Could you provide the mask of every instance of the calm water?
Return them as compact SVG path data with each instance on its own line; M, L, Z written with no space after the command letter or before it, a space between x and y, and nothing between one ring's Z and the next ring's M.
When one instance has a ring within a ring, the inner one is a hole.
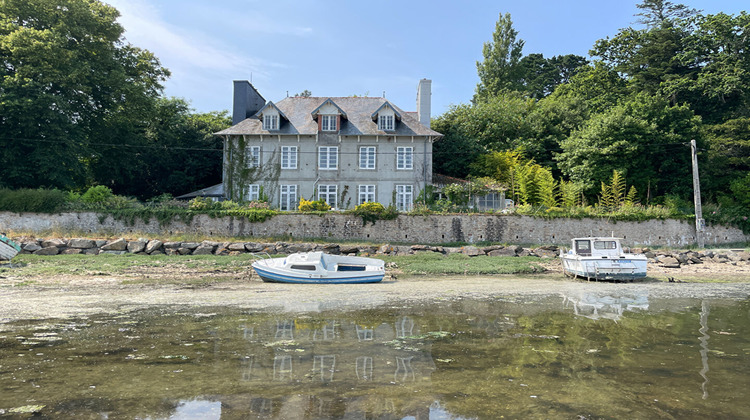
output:
M748 418L750 414L750 301L712 300L655 300L646 295L611 296L591 294L575 296L554 296L532 299L465 300L420 306L396 306L356 312L317 313L308 315L172 308L71 320L49 320L0 325L0 417L42 418L245 419L471 419L522 418Z

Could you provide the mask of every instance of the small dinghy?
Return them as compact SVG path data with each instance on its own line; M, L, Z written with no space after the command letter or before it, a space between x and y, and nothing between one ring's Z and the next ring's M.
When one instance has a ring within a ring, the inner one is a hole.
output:
M333 255L321 252L293 253L287 257L275 258L264 258L256 261L251 265L261 279L266 282L339 284L346 283L373 283L382 281L385 274L384 261L373 258Z
M4 234L0 234L0 260L7 260L9 261L18 254L21 250L20 246L8 238Z
M647 257L642 254L623 253L620 243L620 238L598 237L586 237L582 238L573 238L572 247L567 253L560 251L564 274L568 276L585 278L589 280L614 280L618 281L629 280L646 277L647 273Z

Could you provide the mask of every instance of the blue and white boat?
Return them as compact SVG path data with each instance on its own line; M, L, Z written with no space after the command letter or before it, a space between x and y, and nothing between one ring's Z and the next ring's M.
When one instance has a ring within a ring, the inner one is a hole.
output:
M561 251L561 257L564 275L585 278L589 280L632 280L647 277L647 257L642 254L623 253L619 238L603 237L584 237L572 239L572 248L568 252Z
M384 261L379 259L362 257L334 255L326 254L322 252L294 253L286 257L260 259L252 263L252 267L264 282L296 283L329 284L356 283L373 283L382 281L385 274Z
M10 260L18 254L21 250L20 246L7 237L3 234L0 234L0 260Z

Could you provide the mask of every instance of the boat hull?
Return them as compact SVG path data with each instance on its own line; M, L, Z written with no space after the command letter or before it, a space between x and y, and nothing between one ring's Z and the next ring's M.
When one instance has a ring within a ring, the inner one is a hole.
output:
M291 274L282 272L271 268L261 268L254 265L253 267L258 275L264 282L283 283L314 284L344 284L367 283L376 283L382 281L384 277L384 272L377 273L375 272L370 273L364 272L364 274L355 276L350 275L344 276L323 276L312 274L305 275L295 273Z
M10 260L17 255L20 251L20 247L11 240L4 236L0 236L0 260Z
M606 259L587 258L585 257L564 255L562 258L563 269L565 274L571 276L597 280L631 280L645 278L647 275L647 260L644 258Z

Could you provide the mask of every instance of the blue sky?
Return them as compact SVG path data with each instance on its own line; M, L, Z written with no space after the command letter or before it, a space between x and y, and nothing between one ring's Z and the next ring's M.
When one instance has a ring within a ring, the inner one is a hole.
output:
M233 80L250 80L266 100L277 101L306 89L316 96L384 95L403 110L414 111L418 79L432 78L432 115L441 115L452 104L468 103L477 84L476 61L482 59L482 44L490 40L500 13L510 13L519 38L525 41L524 54L541 53L546 57L569 54L586 56L596 40L615 35L620 28L636 25L637 1L609 0L439 1L358 1L286 0L266 1L244 0L103 0L119 10L127 42L152 51L172 73L165 90L165 95L186 98L199 113L231 108ZM684 3L707 14L722 12L736 14L743 10L744 0L693 0Z

